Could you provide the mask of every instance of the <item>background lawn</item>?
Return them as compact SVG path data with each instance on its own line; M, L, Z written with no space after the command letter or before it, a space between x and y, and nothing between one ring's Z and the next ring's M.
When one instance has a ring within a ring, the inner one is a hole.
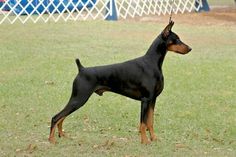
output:
M234 0L207 0L210 6L212 5L215 6L215 5L220 6L234 6L235 4Z
M74 113L65 120L64 129L70 138L64 139L57 138L58 144L53 146L47 142L51 117L61 110L67 102L71 93L72 82L77 73L77 68L74 61L78 56L84 66L91 66L108 64L120 62L135 58L144 54L155 37L162 31L168 20L164 22L120 21L116 22L96 21L37 24L4 24L0 26L0 124L0 156L120 156L130 157L135 156L220 156L236 156L236 81L236 27L232 24L225 25L221 23L214 25L194 25L177 22L173 29L183 40L193 48L192 52L184 56L168 52L163 67L165 78L165 88L162 95L158 97L155 113L155 130L160 140L149 145L141 145L138 131L140 107L140 102L136 101L111 93L106 93L101 97L94 94L83 108Z

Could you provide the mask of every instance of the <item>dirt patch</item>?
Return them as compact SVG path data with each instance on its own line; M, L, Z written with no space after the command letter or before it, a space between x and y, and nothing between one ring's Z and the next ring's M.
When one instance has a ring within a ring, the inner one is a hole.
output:
M210 12L193 13L177 14L173 14L172 18L173 18L175 22L193 25L236 25L236 7L213 7ZM162 23L168 21L169 17L169 15L161 15L163 16L153 15L155 16L150 16L138 17L134 18L135 21L152 22L158 22Z

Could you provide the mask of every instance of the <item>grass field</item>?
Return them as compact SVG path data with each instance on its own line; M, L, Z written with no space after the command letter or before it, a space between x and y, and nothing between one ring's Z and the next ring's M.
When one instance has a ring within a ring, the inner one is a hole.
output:
M193 48L190 54L184 56L168 52L163 67L165 78L165 90L158 99L155 114L155 130L160 140L149 145L141 145L138 131L140 107L140 102L107 92L101 97L93 95L85 106L65 119L64 128L69 138L58 139L58 145L52 145L47 142L51 117L64 107L71 93L71 84L78 70L74 61L78 56L85 67L121 62L143 55L153 40L159 33L165 25L164 23L122 21L116 22L94 21L86 22L78 22L38 24L28 24L0 25L0 36L0 134L0 156L94 156L142 157L171 156L209 156L220 157L227 156L232 157L236 156L236 84L235 80L236 74L236 27L228 25L202 26L177 23L173 28L185 42Z
M215 6L213 5L222 6L234 6L235 4L234 0L207 0L209 5L211 6L211 5Z

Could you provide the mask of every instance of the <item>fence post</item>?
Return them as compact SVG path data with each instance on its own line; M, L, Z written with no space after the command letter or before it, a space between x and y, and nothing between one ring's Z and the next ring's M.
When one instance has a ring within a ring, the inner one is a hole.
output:
M202 3L202 4L197 12L206 11L210 11L210 10L207 0L200 0L202 1ZM197 1L199 0L195 0L195 7L197 8L200 4L201 2Z
M116 4L115 0L109 0L109 2L107 4L107 8L109 8L109 10L106 10L106 13L109 13L107 17L106 16L106 20L112 21L116 21L118 19L117 14Z

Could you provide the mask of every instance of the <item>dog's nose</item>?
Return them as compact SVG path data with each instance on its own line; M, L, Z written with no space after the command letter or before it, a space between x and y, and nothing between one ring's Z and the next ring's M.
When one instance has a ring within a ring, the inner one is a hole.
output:
M192 49L191 46L190 48L189 46L189 53Z

